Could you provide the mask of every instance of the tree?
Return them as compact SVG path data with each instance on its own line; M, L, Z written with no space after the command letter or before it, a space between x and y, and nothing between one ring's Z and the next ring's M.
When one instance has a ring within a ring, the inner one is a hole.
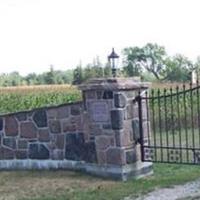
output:
M166 75L165 80L174 81L184 81L182 82L189 81L191 78L191 72L192 72L194 68L192 62L186 57L180 54L178 54L171 58L170 57L165 60L165 66L166 64L165 72L164 72Z
M82 67L81 64L80 65L76 67L73 73L73 84L78 85L76 84L81 84L84 80Z
M50 67L50 71L44 74L45 85L46 84L56 84L56 78L54 69L52 65Z
M142 70L140 64L139 66L138 61L139 55L141 55L143 53L141 48L137 47L128 47L130 48L125 48L123 52L125 56L125 58L123 62L124 66L124 69L123 69L126 75L130 77L134 76L138 76L140 75Z
M110 63L106 63L105 67L103 68L104 74L103 72L104 76L105 77L111 77L112 75L112 71Z
M25 79L27 84L30 85L34 85L38 84L38 81L36 73L31 73L29 74L25 77Z
M163 72L165 68L164 61L167 55L166 54L165 48L156 44L147 43L144 47L141 48L137 47L133 47L125 48L123 52L125 56L125 62L124 60L125 65L125 69L126 73L130 76L138 75L141 74L142 70L144 69L148 71L153 74L156 78L157 80L161 80L165 77L163 77Z
M194 69L197 73L197 77L199 80L200 74L200 56L198 56L194 64Z

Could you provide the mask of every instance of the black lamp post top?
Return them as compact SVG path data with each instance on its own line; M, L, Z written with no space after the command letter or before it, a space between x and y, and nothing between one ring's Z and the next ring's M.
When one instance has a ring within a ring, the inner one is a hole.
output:
M109 61L111 59L119 58L119 56L115 53L114 48L112 48L112 52L108 57Z
M115 77L116 77L116 69L117 71L116 66L115 60L118 60L119 56L115 53L114 48L112 48L112 52L108 57L109 62L111 62L112 72L112 76Z

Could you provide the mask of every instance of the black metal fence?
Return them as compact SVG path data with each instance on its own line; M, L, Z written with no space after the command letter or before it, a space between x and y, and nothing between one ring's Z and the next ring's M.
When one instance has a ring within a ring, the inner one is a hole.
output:
M194 164L200 164L200 95L200 87L197 82L195 86L191 84L187 86L179 87L161 90L151 90L149 94L147 92L143 95L140 94L137 99L139 107L139 125L141 137L140 144L141 142L142 160L144 161L173 163Z

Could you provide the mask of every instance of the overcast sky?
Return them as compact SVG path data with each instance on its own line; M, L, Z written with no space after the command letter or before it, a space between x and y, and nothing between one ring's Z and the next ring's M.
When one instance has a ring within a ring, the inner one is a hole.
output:
M39 73L48 70L50 65L53 65L55 69L63 70L74 67L81 61L85 64L92 61L94 57L98 55L103 62L110 52L113 46L120 55L122 48L129 46L141 46L149 42L155 42L166 47L167 52L172 55L176 53L181 53L193 60L200 54L200 0L0 0L0 73L5 72L18 71L24 75L31 72Z

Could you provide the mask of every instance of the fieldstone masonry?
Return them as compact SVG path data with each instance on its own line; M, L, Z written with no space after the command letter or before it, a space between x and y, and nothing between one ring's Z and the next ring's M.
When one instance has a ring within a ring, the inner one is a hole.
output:
M151 163L141 163L140 147L138 140L140 139L139 128L139 124L138 107L137 102L133 102L134 98L138 95L139 91L143 91L148 89L148 83L142 83L138 80L117 78L118 79L110 79L95 79L84 85L80 86L80 88L83 92L84 105L85 105L84 109L89 115L86 119L85 123L89 124L88 128L86 132L90 133L90 140L94 140L96 149L97 161L98 165L104 166L104 175L110 176L122 179L126 179L130 176L138 176L150 173L152 174ZM148 124L146 116L147 116L147 110L143 109L143 115L144 125ZM144 134L148 131L144 129ZM116 171L116 169L120 169L121 171ZM96 172L98 174L102 175L102 173ZM142 107L146 108L146 104Z
M108 177L125 180L129 177L138 177L152 173L151 163L141 163L140 146L138 143L140 137L139 132L138 107L133 101L139 90L146 90L148 85L132 79L118 79L111 78L109 79L95 79L80 87L83 95L83 102L79 102L52 107L39 109L0 116L0 169L69 169L81 170L104 177ZM144 110L143 119L144 117L144 135L149 124L145 118L147 110Z

